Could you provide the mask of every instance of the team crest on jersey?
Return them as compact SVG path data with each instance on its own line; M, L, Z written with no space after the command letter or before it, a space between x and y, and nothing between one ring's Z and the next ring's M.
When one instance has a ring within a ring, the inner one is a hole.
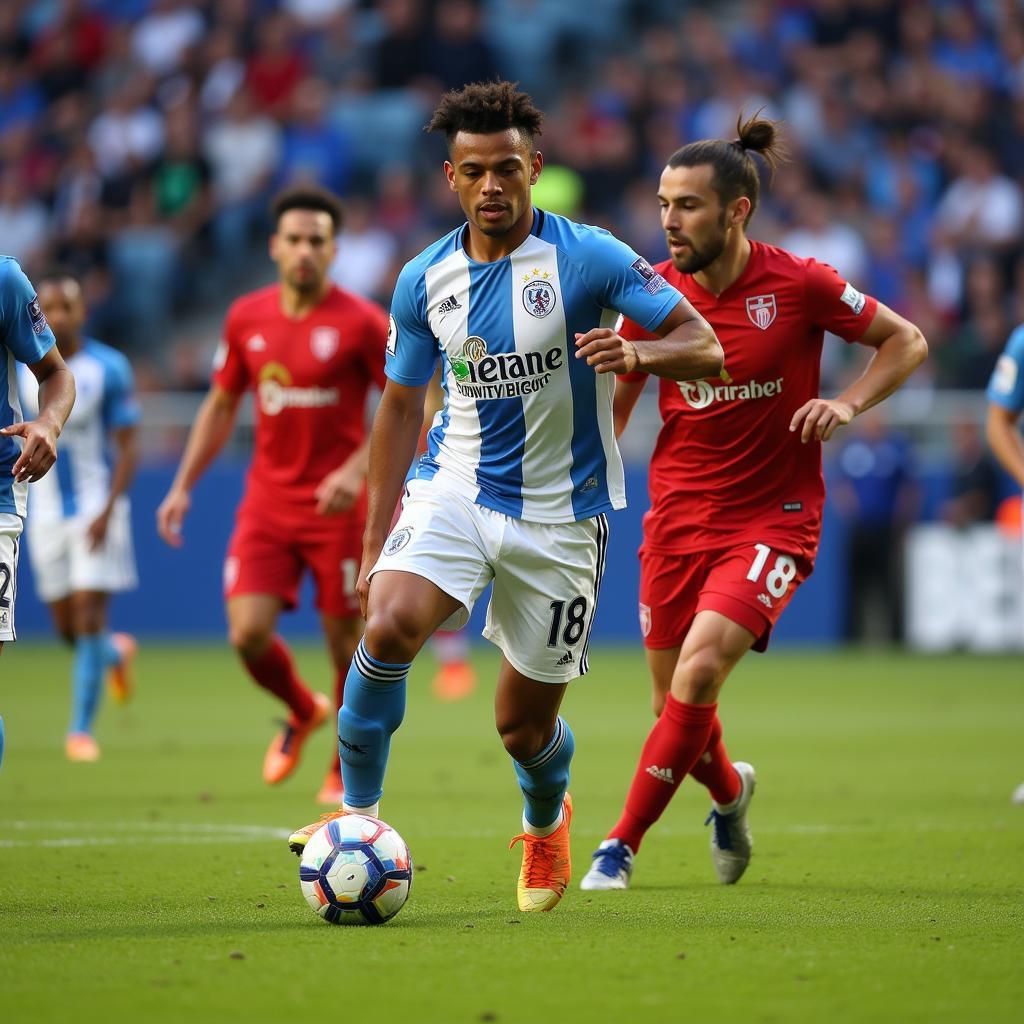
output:
M747 297L745 301L747 315L753 325L765 331L775 320L777 313L776 299L774 294Z
M411 538L412 532L412 527L404 527L391 534L386 543L383 550L383 554L387 556L393 555L405 547Z
M398 330L396 321L393 315L389 317L389 323L386 344L386 351L393 356L396 354L398 335Z
M323 362L328 361L338 350L340 339L340 334L337 328L329 326L320 326L312 329L310 336L310 347L315 357Z
M554 309L556 302L555 291L551 284L542 279L533 279L524 286L522 295L524 307L532 316L539 318L545 317Z
M652 620L651 609L647 604L639 603L639 620L642 637L646 638L650 634L652 626Z

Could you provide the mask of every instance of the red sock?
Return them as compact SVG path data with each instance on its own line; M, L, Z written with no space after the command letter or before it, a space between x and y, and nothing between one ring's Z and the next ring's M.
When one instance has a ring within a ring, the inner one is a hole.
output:
M693 778L708 789L713 800L720 805L730 804L739 797L741 790L741 781L728 756L722 740L722 728L720 720L716 714L712 727L712 731L707 747L689 773Z
M312 717L315 707L311 693L298 675L288 647L278 635L274 635L268 648L262 656L253 660L243 659L243 663L256 683L277 697L288 706L295 718L301 721Z
M340 711L343 703L345 684L349 666L347 664L343 669L336 666L336 670L334 688L336 711ZM334 759L332 765L332 770L340 773L341 768L339 744L334 743Z
M646 740L621 818L607 838L619 838L637 852L646 831L658 820L682 781L708 746L718 704L694 705L677 701L669 693L662 713Z

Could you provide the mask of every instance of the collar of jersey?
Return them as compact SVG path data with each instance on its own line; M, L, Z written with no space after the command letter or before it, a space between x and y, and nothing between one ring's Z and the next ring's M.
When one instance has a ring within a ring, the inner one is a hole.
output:
M477 261L470 256L464 244L464 238L469 226L467 221L458 232L456 238L458 249L470 264L483 267L498 265L509 259L523 248L529 241L531 237L538 237L545 221L545 212L533 206L533 223L530 232L520 245L500 259L493 261Z

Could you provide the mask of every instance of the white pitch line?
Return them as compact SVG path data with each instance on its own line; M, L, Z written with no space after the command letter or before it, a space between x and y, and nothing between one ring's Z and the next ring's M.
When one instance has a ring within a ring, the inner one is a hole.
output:
M10 820L0 822L0 833L8 829L16 831L62 830L114 832L146 832L174 834L225 836L259 838L286 838L290 833L285 829L262 825L218 823L208 823L145 821L134 822L120 821L109 822L101 821Z

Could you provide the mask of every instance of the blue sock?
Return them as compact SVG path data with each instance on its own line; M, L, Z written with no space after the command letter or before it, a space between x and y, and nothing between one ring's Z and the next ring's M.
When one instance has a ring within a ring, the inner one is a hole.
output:
M76 638L73 671L73 706L70 733L91 733L101 694L104 670L104 649L105 639L103 635L81 635Z
M121 653L112 641L111 634L108 632L102 635L103 660L106 667L117 665L121 664Z
M525 764L514 760L515 769L524 798L524 815L531 826L542 828L551 825L558 818L569 781L569 768L575 747L573 734L566 722L559 715L552 739L542 751Z
M406 700L406 679L410 664L387 664L372 657L360 640L346 678L343 704L338 716L339 751L346 804L353 807L370 807L381 799L391 737L403 720Z

